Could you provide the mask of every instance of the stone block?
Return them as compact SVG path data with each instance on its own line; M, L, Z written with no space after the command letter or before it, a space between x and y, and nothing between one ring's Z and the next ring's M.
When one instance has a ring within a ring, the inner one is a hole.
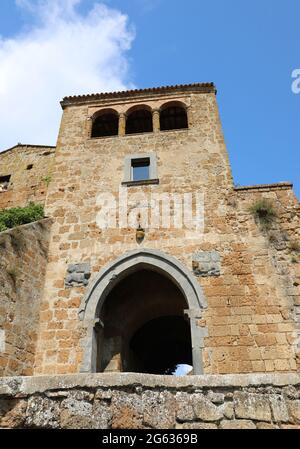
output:
M242 420L236 419L238 420L225 420L221 421L220 428L221 429L256 429L256 427L254 423L252 421L248 420Z
M259 394L242 392L236 392L234 395L234 404L235 414L237 418L247 419L251 419L259 421L271 421L271 411L268 399L263 394Z
M222 404L224 401L225 395L221 393L216 393L212 391L209 391L207 395L207 397L212 403L217 404Z
M269 397L274 420L277 422L288 422L289 420L289 415L288 410L285 399L281 396L277 395L270 395Z
M220 410L221 410L225 418L229 419L233 419L234 417L234 409L233 402L226 402L220 406Z
M77 264L71 264L68 266L67 273L65 280L65 286L67 287L82 286L87 286L88 284L89 279L91 275L91 271L90 264L88 263L79 263Z
M143 428L143 416L144 404L141 398L141 395L135 394L115 391L112 395L111 409L112 415L111 425L113 429L138 429Z
M84 400L78 400L71 396L61 402L61 411L60 415L61 423L61 428L65 429L93 428L91 426L93 408L92 404Z
M176 404L176 410L177 408L176 416L178 421L183 422L188 421L192 421L194 420L196 416L193 407L191 403L190 396L188 393L183 392L179 392L175 394Z
M16 428L23 427L27 405L27 403L25 400L9 399L0 399L0 428L7 428L11 429Z
M176 407L175 399L173 395L169 392L165 391L165 392L148 391L142 394L143 408L143 417L144 425L148 427L164 429L171 429L175 427Z
M279 426L278 426L274 424L263 422L257 422L256 425L257 429L279 429Z
M294 419L296 423L300 423L300 400L295 400L293 401L288 401L287 406L288 404L288 407L289 413L292 419Z
M208 276L219 276L221 268L220 255L217 251L198 251L193 254L192 259L193 272L197 276L207 277Z
M90 421L91 421L90 428L97 429L106 429L110 427L112 418L112 411L109 406L106 405L99 402L100 401L95 401L93 405L92 415Z
M193 394L192 397L193 408L197 418L203 421L217 421L224 417L223 416L222 409L213 404L213 403L201 394Z
M43 429L52 428L52 429L60 427L59 418L60 415L59 410L59 403L50 399L37 396L32 396L28 401L28 405L26 413L26 419L25 426L31 428L39 428Z

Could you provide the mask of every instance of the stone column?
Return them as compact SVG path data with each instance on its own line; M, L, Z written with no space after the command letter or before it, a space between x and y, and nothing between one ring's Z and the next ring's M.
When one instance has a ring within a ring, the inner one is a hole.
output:
M83 358L80 369L80 373L91 373L96 372L97 368L97 332L95 328L95 320L90 320L90 321L85 328L86 335L82 342L82 346L86 348L83 354Z
M119 125L118 134L119 136L123 136L125 135L126 127L126 115L124 113L120 113L119 116Z
M158 109L154 109L152 114L153 124L153 132L156 133L160 131L160 113Z
M122 341L121 337L117 336L116 337L112 337L106 340L105 342L106 348L102 348L105 350L105 353L108 358L108 363L103 372L122 372L122 362L121 355L122 345Z
M204 370L203 361L202 351L204 347L204 337L208 337L208 332L206 327L203 327L198 324L201 320L202 316L201 310L186 309L188 310L184 310L185 315L189 316L191 333L192 346L193 366L194 374L197 375L204 374Z
M91 138L92 135L92 131L93 121L92 117L88 117L86 123L86 130L88 138Z
M191 107L189 106L186 107L187 118L188 124L188 128L191 128L192 126L192 116Z

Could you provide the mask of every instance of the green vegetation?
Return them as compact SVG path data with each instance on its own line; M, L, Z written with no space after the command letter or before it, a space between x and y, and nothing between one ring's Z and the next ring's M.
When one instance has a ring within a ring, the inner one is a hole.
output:
M263 198L263 199L259 200L250 207L250 211L259 221L262 227L266 230L270 229L272 224L275 220L277 216L277 214L275 210L272 202L267 199Z
M0 232L13 228L17 226L33 222L44 218L44 210L42 205L36 204L31 202L25 207L18 207L4 210L0 210Z

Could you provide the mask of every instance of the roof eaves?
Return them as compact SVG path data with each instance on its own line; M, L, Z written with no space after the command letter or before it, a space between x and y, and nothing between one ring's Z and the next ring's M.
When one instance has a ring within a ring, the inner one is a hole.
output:
M97 101L97 100L114 99L146 95L170 93L177 91L182 92L195 91L205 93L217 93L214 83L196 83L192 84L185 84L181 85L165 86L149 88L115 92L110 92L91 94L74 96L70 96L64 97L61 103L62 108L63 108L69 105Z
M40 148L47 149L56 149L56 146L46 145L41 145L23 144L16 144L16 145L12 147L0 152L0 156L1 155L8 152L13 150L17 148L37 148L42 149Z

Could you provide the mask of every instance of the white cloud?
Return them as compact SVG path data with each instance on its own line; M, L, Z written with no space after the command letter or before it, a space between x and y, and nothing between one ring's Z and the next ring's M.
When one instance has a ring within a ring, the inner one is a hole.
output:
M128 81L128 58L126 53L130 48L134 35L126 16L100 3L96 3L92 9L84 16L75 9L82 0L17 0L18 6L25 8L34 15L34 25L12 39L0 38L0 152L18 142L37 144L55 144L57 136L61 114L59 102L64 96L122 89L132 87Z

